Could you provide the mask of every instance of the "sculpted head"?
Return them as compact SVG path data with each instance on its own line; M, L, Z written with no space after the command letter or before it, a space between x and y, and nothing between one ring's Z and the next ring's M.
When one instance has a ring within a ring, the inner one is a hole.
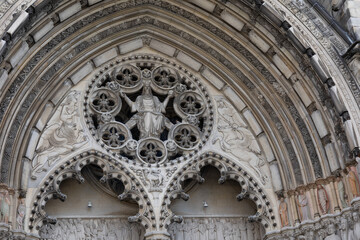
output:
M353 220L357 222L358 220L359 222L359 214L356 212L354 212L353 215Z
M346 218L342 218L341 221L341 229L346 229L347 227L347 222Z
M335 229L336 231L335 226L334 224L330 224L328 227L328 234L330 234L330 235L335 233Z
M152 91L150 86L151 82L148 80L144 80L143 82L143 86L142 95L145 96L152 96Z

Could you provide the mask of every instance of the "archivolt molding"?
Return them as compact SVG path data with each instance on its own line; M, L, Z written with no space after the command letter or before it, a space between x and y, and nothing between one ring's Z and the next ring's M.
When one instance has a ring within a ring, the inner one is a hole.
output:
M33 175L28 184L37 189L33 196L28 196L33 200L31 214L29 218L29 229L35 233L45 224L52 224L56 220L46 215L45 206L50 199L66 200L66 195L61 192L60 187L61 182L69 178L76 178L80 183L85 182L80 170L87 165L94 164L102 169L103 175L100 181L105 182L110 179L117 179L124 183L125 191L117 197L121 200L131 199L137 202L140 210L136 216L130 217L129 221L139 221L147 230L145 237L156 240L158 236L168 236L167 228L171 221L180 221L181 217L173 216L169 209L170 202L161 199L174 199L179 195L185 199L189 197L179 188L167 191L168 185L174 186L180 184L190 176L202 181L199 175L201 168L207 165L214 165L221 173L220 184L229 179L238 181L243 189L237 197L239 201L248 197L256 203L258 211L250 220L259 221L268 229L276 228L276 220L270 199L274 199L273 192L266 193L265 188L271 186L271 178L268 171L263 171L266 165L264 156L254 136L248 127L225 97L216 97L217 107L212 105L213 101L203 82L190 71L180 65L158 56L141 54L115 60L109 63L81 84L70 91L58 105L53 116L46 125L37 145L38 152L34 155ZM180 156L151 161L146 161L131 153L141 148L141 143L143 139L153 142L174 141L175 149L169 144L164 145L168 151L178 151ZM193 146L181 145L183 139L174 134L179 126L186 130L190 127L194 131L199 131ZM198 157L198 155L211 149L216 149L217 141L222 146L231 149L237 146L238 150L232 157L238 160L232 160L213 153L206 153ZM74 117L78 118L80 105L79 88L84 88L84 117L74 129L68 128L75 122ZM169 98L170 91L174 91L175 98L172 104L178 105L178 109L163 106L162 113L155 109ZM60 149L62 145L67 146L68 142L80 139L78 148L74 143L72 151ZM165 127L158 123L166 117L171 120L167 135L164 135ZM101 149L101 151L90 150L71 158L73 150L90 149ZM125 105L131 107L136 96L134 115L127 113ZM216 136L215 141L208 141L213 135L213 130L217 125L221 136ZM114 132L104 127L110 124L123 127ZM139 133L132 134L129 129L136 124ZM154 128L146 128L148 121L155 121L149 126ZM56 159L52 159L52 152L56 153ZM46 165L46 175L41 174ZM211 158L211 160L200 161L204 158ZM85 133L80 135L72 136L80 132ZM139 91L143 93L131 96ZM61 113L59 120L56 113ZM85 124L89 129L82 129ZM166 111L173 112L169 116ZM161 103L158 97L164 99ZM128 131L128 136L123 135Z
M56 70L54 69L59 69L60 67L65 65L65 62L69 61L69 59L75 56L71 56L67 55L68 58L60 61L56 64L54 66L51 70L48 71L48 73L54 74ZM307 147L312 150L311 151L311 155L312 159L316 159L316 150L312 147L309 145L305 147ZM233 66L229 66L236 74L240 74L240 75L242 79L247 79ZM296 163L297 161L295 154L290 154L291 158L291 162ZM307 139L306 144L310 144L312 140L309 138L311 138L309 134L305 134L305 135ZM270 114L269 115L274 117L276 116L270 113L273 113L274 112L269 105L266 105L266 108L269 108ZM226 60L227 59L220 58L219 61L221 61L229 65L231 63ZM294 112L294 113L296 117L297 121L301 121L301 118L298 113ZM150 18L143 18L144 22L149 23ZM192 41L197 41L191 37L193 36L187 36L188 39ZM283 127L281 127L280 121L275 121L279 127L283 129ZM289 151L291 149L290 145L291 145L290 141L287 141L287 144L289 148L290 146ZM253 89L253 87L250 82L248 82L249 87ZM69 31L74 32L75 30L74 28L70 28ZM81 50L89 43L83 44L86 44L81 46ZM269 73L265 72L264 74L268 77L270 77ZM285 134L281 136L285 139L288 139ZM42 78L45 79L43 80L48 79L51 77L47 76ZM244 53L249 57L251 57L248 53ZM31 97L35 97L35 93L31 95ZM220 57L219 53L214 55ZM292 109L293 111L297 108L293 107ZM317 164L317 169L319 169L319 164ZM208 51L213 51L212 49L208 49ZM281 88L277 87L277 90L278 88L281 92ZM8 146L12 145L9 142ZM222 31L218 33L221 35ZM203 45L203 43L198 43L201 45ZM290 98L288 102L291 102ZM279 118L277 118L273 120L277 120ZM305 125L303 129L306 129ZM166 26L162 24L161 26ZM8 153L4 155L9 155ZM320 174L318 170L317 173L319 173ZM279 131L282 132L283 130Z
M339 87L341 96L345 100L345 104L357 126L356 130L359 134L359 119L358 110L360 92L359 91L359 87L356 81L348 67L346 62L339 56L346 51L346 44L343 39L339 38L337 34L330 28L323 18L316 17L317 14L313 8L305 1L285 0L267 0L266 2L275 9L277 13L281 15L285 19L297 30L298 34L297 34L305 43L305 47L311 47L319 56L326 66L325 73L329 78L331 76Z

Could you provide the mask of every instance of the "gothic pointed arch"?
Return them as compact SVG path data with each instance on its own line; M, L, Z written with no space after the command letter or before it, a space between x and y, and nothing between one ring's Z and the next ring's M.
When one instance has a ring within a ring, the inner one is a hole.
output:
M329 222L339 235L340 227L333 215L337 214L347 221L357 217L349 215L358 212L359 176L357 169L359 130L359 107L356 60L352 49L358 44L333 21L328 28L329 15L316 13L311 1L274 0L258 1L220 1L214 0L176 1L147 0L139 1L57 0L41 1L13 1L1 6L9 11L0 18L2 39L0 43L0 134L1 202L8 206L1 220L21 230L23 235L38 234L42 225L55 221L45 213L45 205L51 199L67 200L59 187L61 182L68 178L75 178L81 183L84 179L80 170L92 163L102 169L101 183L115 178L124 185L124 192L118 196L119 200L129 200L137 203L140 212L128 220L141 223L146 228L145 239L168 239L167 226L182 219L171 212L170 205L174 199L189 197L182 187L186 179L203 180L199 174L202 167L209 165L216 167L220 173L219 183L232 179L242 187L237 199L250 198L257 206L257 213L248 219L263 224L268 238L288 237L295 233L300 236L313 223L319 220L321 227L311 231L320 236L332 235ZM21 211L20 223L14 221Z

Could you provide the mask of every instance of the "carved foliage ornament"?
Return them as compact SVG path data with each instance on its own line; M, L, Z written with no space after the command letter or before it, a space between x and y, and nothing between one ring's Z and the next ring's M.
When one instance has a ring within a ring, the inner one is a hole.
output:
M89 86L85 96L85 115L88 125L96 139L107 151L111 151L113 155L123 160L144 165L147 164L159 166L159 164L173 161L178 162L185 159L205 143L210 134L213 122L211 101L208 94L198 79L187 73L174 68L175 64L170 67L162 63L138 61L117 65L113 64L94 78Z

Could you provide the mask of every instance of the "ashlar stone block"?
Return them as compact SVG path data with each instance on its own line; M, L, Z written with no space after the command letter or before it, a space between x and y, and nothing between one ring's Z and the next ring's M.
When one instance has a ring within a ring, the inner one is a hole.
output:
M93 61L96 67L97 67L108 61L109 61L117 56L117 52L115 48L113 48L101 54L93 59Z
M120 54L124 54L135 50L143 47L143 43L142 39L136 39L119 45Z
M351 121L352 120L348 120L344 122L344 128L347 139L349 144L350 150L352 150L356 147L358 147L357 139L355 134L354 127Z
M220 78L209 69L208 68L204 68L206 69L200 74L206 79L219 90L223 88L225 84Z
M251 128L254 132L256 136L263 132L262 128L261 127L256 119L252 113L249 109L248 109L243 112L244 117L246 118Z
M7 32L8 33L11 35L13 35L24 23L27 19L28 19L29 15L26 11L22 11L18 18L15 21L10 27Z
M191 0L190 2L200 7L209 12L213 12L215 8L216 5L212 2L207 0Z
M197 71L199 71L199 70L202 65L202 64L186 54L182 52L179 52L178 56L177 54L177 59L188 66Z
M275 158L275 157L270 144L268 140L266 135L265 134L261 134L258 138L260 145L261 145L266 157L267 161L270 162L276 159Z
M38 29L34 31L34 33L32 35L34 39L35 42L39 41L42 37L46 35L49 31L54 28L54 24L53 21L49 20L49 21Z
M282 73L287 79L291 77L290 76L294 73L292 71L281 58L280 58L278 54L275 54L272 59L275 65Z
M73 4L62 11L58 13L61 22L62 22L70 17L74 15L80 11L81 11L81 6L80 2L75 2L77 3Z
M240 112L246 107L245 103L240 99L238 95L232 88L228 87L226 87L224 91L224 95L226 96L228 100L230 100L236 109Z
M32 159L34 155L35 150L40 136L40 134L36 129L32 129L31 132L31 134L27 149L25 155L28 159Z
M59 89L58 88L54 96L51 100L51 101L55 106L64 95L72 86L74 84L70 83L72 82L68 80L66 81L65 81Z
M14 54L12 54L9 60L10 63L13 68L17 66L17 65L20 61L25 55L29 49L29 47L27 43L25 42L23 42L18 48Z
M0 91L4 85L7 80L8 76L8 72L4 69L0 69ZM1 94L1 90L0 92Z
M256 34L253 30L249 32L249 37L250 41L254 44L264 53L265 53L270 49L270 45L265 42L267 41L263 40L258 34Z
M240 19L236 17L232 14L225 10L221 13L220 17L223 19L223 20L236 29L236 30L241 31L245 24Z
M151 40L150 44L149 46L154 49L169 56L173 56L176 50L175 48L165 43L155 40Z
M5 49L6 45L6 41L1 39L0 42L0 56L2 54Z
M88 0L88 3L90 6L102 1L104 0Z
M325 146L325 150L329 164L331 172L333 172L337 170L340 166L339 167L339 162L337 160L338 158L335 150L334 147L333 143L330 143Z
M47 103L44 107L39 119L36 124L36 128L40 131L42 131L44 128L46 124L49 119L50 115L54 109L53 104L49 103Z
M92 64L88 62L74 73L70 78L74 85L75 85L79 82L87 75L93 70Z
M312 102L311 98L310 97L300 82L301 81L297 81L293 86L293 87L298 95L305 106L306 107L308 107Z
M270 165L270 170L271 174L272 182L274 189L274 191L278 191L283 189L283 187L280 172L277 164L275 163L274 163Z
M320 137L321 138L322 138L328 134L328 131L325 124L323 120L323 118L320 111L318 109L311 114L311 117L314 123Z

